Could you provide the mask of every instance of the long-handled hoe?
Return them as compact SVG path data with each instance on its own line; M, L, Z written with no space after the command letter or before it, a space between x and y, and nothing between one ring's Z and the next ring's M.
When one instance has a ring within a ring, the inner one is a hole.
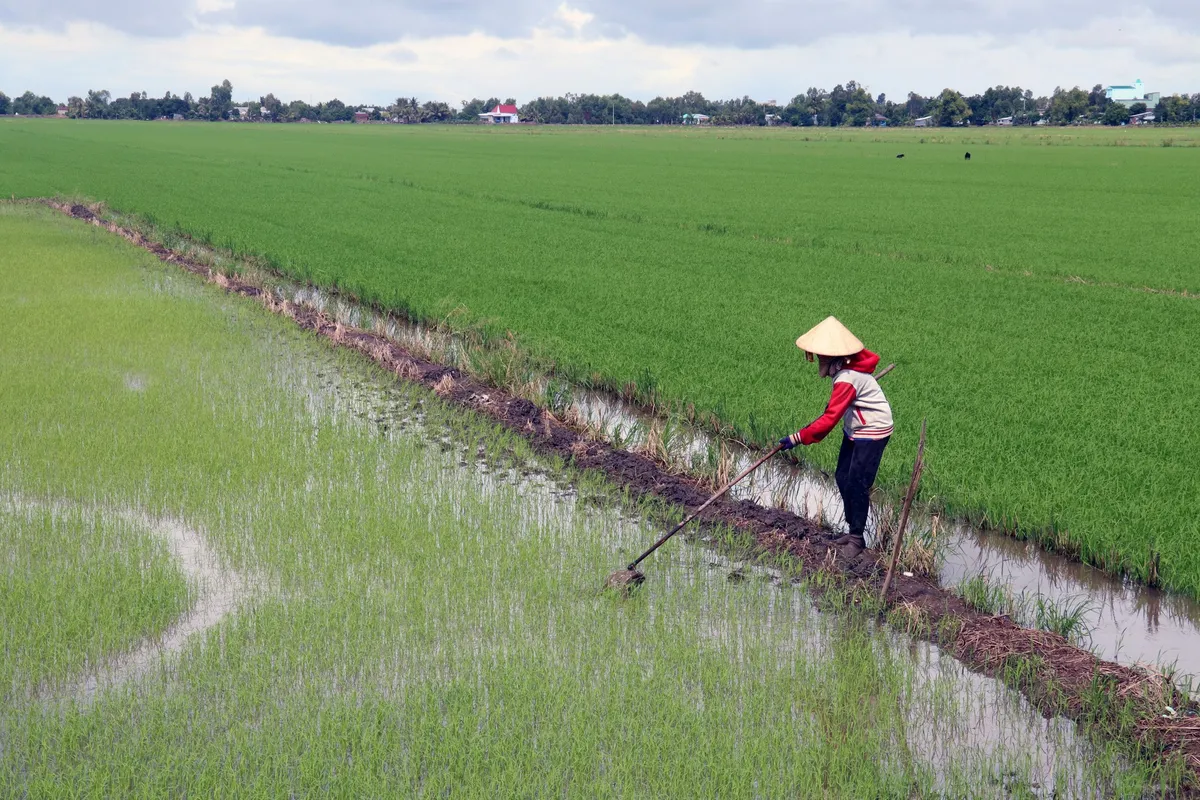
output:
M626 591L645 580L645 576L636 568L640 563L697 517L711 504L782 449L782 445L777 444L763 456L720 489L687 517L657 541L624 569L613 572L605 581L605 588ZM890 364L877 374L875 378L881 378L894 368L895 364Z
M738 475L713 495L687 517L657 541L624 569L616 571L609 576L605 584L605 588L626 589L645 580L645 576L635 567L698 516L711 504L782 449L782 445L777 444L757 461Z

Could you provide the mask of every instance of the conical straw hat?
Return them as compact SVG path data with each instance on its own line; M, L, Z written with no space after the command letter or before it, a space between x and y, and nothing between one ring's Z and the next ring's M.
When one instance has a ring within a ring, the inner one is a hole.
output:
M853 355L864 348L863 343L856 337L835 317L829 316L797 339L796 344L800 349L813 354L833 357Z

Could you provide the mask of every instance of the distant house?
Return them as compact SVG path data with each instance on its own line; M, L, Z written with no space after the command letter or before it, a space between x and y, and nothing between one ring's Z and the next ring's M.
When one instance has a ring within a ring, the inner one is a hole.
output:
M932 116L925 116L914 119L914 127L933 127L933 120Z
M1138 78L1133 85L1111 85L1106 88L1106 97L1112 102L1129 107L1137 103L1143 103L1150 107L1156 106L1161 97L1161 92L1146 93L1142 79Z
M1007 116L998 119L995 124L999 126L1013 126L1013 116Z
M56 115L60 117L64 117L68 114L69 108L65 105L61 104L57 106Z
M516 105L510 104L499 104L490 111L478 115L481 121L488 124L514 124L519 122L518 110Z
M873 115L872 124L877 127L888 127L888 120L886 116L877 113Z
M701 125L708 124L711 119L709 115L701 114L694 114L686 113L682 115L681 120L682 124L687 125Z
M183 115L178 113L176 113L172 115L172 120L177 121L182 121L185 119Z
M779 124L782 120L781 116L777 114L769 113L764 114L765 124L769 126Z
M370 118L370 114L365 111L356 111L353 116L353 121L356 123L363 123L368 122Z
M249 116L249 106L238 106L232 108L230 112L230 117L236 119L247 119Z
M1155 113L1152 109L1141 113L1130 115L1129 124L1134 125L1138 125L1147 124L1155 122Z

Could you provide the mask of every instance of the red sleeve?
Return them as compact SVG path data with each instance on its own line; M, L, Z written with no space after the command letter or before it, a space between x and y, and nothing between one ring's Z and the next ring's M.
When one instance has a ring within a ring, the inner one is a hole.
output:
M820 417L798 432L797 437L803 445L809 445L822 440L837 424L856 397L856 390L849 382L835 382L833 388L831 397L824 412Z

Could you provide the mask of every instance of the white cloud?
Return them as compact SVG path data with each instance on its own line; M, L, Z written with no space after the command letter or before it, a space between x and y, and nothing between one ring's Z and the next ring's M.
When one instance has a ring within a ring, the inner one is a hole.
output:
M232 10L237 6L234 0L197 0L195 10L197 14L202 15Z
M594 20L595 15L580 10L569 6L564 2L558 6L554 14L554 18L564 23L578 34L584 27Z
M28 88L60 100L104 87L121 96L136 91L206 94L213 84L229 77L239 100L272 92L284 99L385 103L399 95L456 102L472 97L515 96L519 101L571 92L617 92L643 99L695 89L711 97L748 96L785 102L810 86L827 87L853 79L896 100L911 90L933 95L947 85L971 94L998 83L1025 86L1040 94L1062 86L1143 80L1150 90L1200 92L1200 34L1142 10L1135 15L1098 20L1080 29L1037 31L1020 36L898 31L823 36L807 44L744 49L729 45L654 43L628 32L615 36L589 35L597 20L567 4L521 37L472 32L453 35L403 37L378 44L354 47L271 34L263 28L201 23L172 38L121 33L97 22L71 23L61 30L0 25L0 88L11 96Z

